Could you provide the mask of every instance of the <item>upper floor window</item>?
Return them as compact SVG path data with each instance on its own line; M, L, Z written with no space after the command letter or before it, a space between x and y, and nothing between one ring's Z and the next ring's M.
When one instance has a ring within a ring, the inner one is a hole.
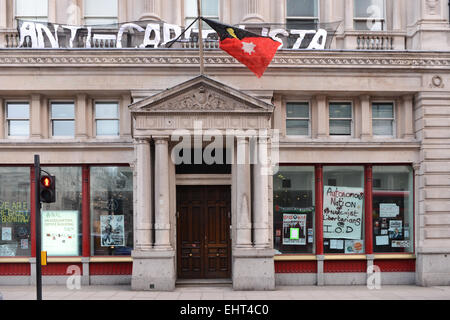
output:
M318 0L287 0L286 7L286 21L288 29L315 29L316 24L319 19L319 13Z
M302 102L298 103L287 103L286 108L287 116L286 123L286 135L308 136L310 131L310 111L308 102Z
M95 102L95 112L96 132L96 136L119 136L119 107L118 103L114 102Z
M330 103L329 108L329 134L332 136L352 136L352 125L353 121L352 114L352 103Z
M28 137L30 132L30 107L29 103L25 102L12 102L7 104L7 113L8 137Z
M394 119L395 121L394 112L394 107L393 103L372 103L372 128L374 136L394 136Z
M202 0L202 10L201 15L206 18L214 20L219 20L219 0ZM196 19L198 15L197 0L185 0L184 3L185 23L185 27L187 27ZM205 29L212 29L205 23L203 23L202 26ZM197 22L195 25L198 26Z
M84 23L87 25L102 25L118 23L118 0L84 0Z
M385 30L385 0L354 0L354 30L363 30L378 31Z
M16 19L28 20L39 21L48 21L48 0L15 0L15 15Z
M66 102L52 102L51 109L52 137L74 137L75 130L75 126L74 103Z

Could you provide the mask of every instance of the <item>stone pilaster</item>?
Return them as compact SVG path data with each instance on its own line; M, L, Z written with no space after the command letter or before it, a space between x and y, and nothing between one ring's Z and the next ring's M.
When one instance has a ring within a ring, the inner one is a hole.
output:
M30 115L30 136L31 138L40 139L42 138L41 115L41 96L38 94L34 94L31 96Z
M152 181L151 172L151 152L149 139L137 139L135 146L136 160L137 190L137 202L135 236L135 250L147 250L152 248L152 194L151 179Z
M361 128L361 139L369 139L372 135L372 117L370 103L370 96L366 95L362 95L361 97L360 95L361 111L361 116L360 120Z
M85 139L88 137L87 130L87 95L85 94L78 94L77 96L75 110L75 137L81 139Z
M141 14L139 18L139 20L161 20L161 1L159 0L142 0L141 3Z
M154 137L155 145L155 242L154 247L157 249L167 249L171 248L170 241L170 227L169 204L169 169L168 164L169 160L168 137Z
M254 236L254 246L258 248L269 248L269 221L268 198L268 177L269 171L267 137L260 137L258 143L258 149L257 147L258 157L257 162L253 167L253 179L254 177L253 186L254 190L253 194L254 222L253 220Z
M0 29L6 28L7 26L7 0L0 0Z
M237 156L236 173L238 178L236 187L237 191L237 207L236 246L239 247L251 247L251 230L252 226L251 219L251 203L250 168L249 142L247 137L243 137L237 136Z

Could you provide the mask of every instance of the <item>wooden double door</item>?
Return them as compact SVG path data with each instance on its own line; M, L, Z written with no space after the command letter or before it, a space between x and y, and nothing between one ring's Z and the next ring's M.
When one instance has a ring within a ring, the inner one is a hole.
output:
M177 271L179 279L210 279L231 278L231 242L230 238L231 212L231 190L229 186L177 186Z

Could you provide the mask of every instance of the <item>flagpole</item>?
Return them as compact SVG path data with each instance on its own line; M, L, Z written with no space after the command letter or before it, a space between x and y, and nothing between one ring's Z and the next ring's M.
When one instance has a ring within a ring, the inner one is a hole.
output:
M200 69L200 75L203 75L204 73L204 54L203 45L202 30L201 7L201 0L197 0L198 17L199 29L199 37L198 35L199 41L199 49Z

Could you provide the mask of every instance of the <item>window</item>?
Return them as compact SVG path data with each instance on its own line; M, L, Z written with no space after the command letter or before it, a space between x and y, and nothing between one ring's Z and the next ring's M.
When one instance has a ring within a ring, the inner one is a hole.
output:
M84 23L87 25L102 25L113 24L118 23L118 0L84 0Z
M80 256L82 244L82 221L81 217L82 197L82 172L81 167L44 167L41 169L56 177L56 203L42 204L41 216L42 230L42 250L47 252L48 256Z
M0 257L11 256L31 256L31 250L30 210L30 167L0 167L0 200L0 227L1 231L0 244Z
M364 253L364 166L324 166L323 173L323 223L324 253Z
M291 135L308 136L310 133L310 110L308 102L301 102L299 103L287 103L286 108L286 134Z
M372 120L373 136L394 136L394 107L393 103L372 103Z
M355 30L363 30L378 31L385 30L385 0L354 0L354 26Z
M29 123L30 108L29 103L25 102L24 103L16 102L12 103L7 103L7 116L8 132L8 136L13 137L28 137L30 130L30 121Z
M133 248L133 175L132 170L128 167L90 167L91 213L91 249L92 255L130 255Z
M330 103L329 108L329 132L331 136L352 136L352 107L351 103Z
M51 105L51 112L52 134L53 137L74 137L75 130L74 111L74 103L54 102Z
M315 171L313 166L280 166L280 170L274 177L274 244L274 248L280 253L314 253L314 234L315 198L314 189L315 191L314 177Z
M37 21L42 21L44 22L48 20L48 0L15 0L15 15L16 19L28 20Z
M214 20L219 20L219 0L202 0L202 11L201 13L203 17ZM185 20L185 27L187 27L196 19L198 15L197 0L185 0L184 4ZM204 30L212 28L203 22L202 27ZM198 28L198 24L193 25Z
M389 252L413 252L413 202L414 198L413 193L413 180L414 176L411 166L373 166L373 217L373 244L374 252L378 253Z
M118 103L114 102L96 102L95 107L96 136L119 136L119 108Z
M286 7L286 11L287 29L316 29L316 25L319 21L318 14L318 0L287 0Z

